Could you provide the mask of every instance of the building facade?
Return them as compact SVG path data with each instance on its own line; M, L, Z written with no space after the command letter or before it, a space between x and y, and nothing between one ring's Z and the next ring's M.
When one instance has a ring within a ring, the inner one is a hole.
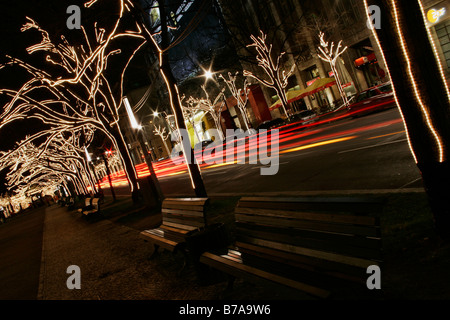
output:
M329 64L321 60L318 55L319 32L324 32L328 40L336 44L340 41L348 48L338 61L337 65L347 96L353 96L358 92L378 83L388 81L386 69L380 52L370 30L367 26L367 20L363 2L354 0L343 0L339 1L329 0L304 1L296 0L281 1L277 0L240 0L236 1L220 0L228 26L233 29L232 33L238 35L234 39L236 43L250 43L245 39L245 32L252 30L253 34L261 30L268 34L267 38L271 40L274 47L274 60L279 52L285 52L285 69L288 70L294 64L294 73L289 80L288 90L305 89L317 79L334 77ZM290 104L291 112L296 112L303 109L312 109L318 112L332 110L342 105L337 87L333 86ZM278 98L272 89L261 86L267 106L271 106ZM255 72L261 71L258 67L242 59L243 68ZM246 20L235 14L238 4L246 9L241 11L247 13ZM283 117L282 113L278 109L270 111L272 118ZM248 53L248 48L237 45L242 54ZM242 28L243 21L254 27ZM258 117L251 116L252 120L258 124ZM233 21L236 17L240 21ZM251 110L256 109L253 105Z
M450 0L421 0L427 25L436 48L437 54L446 78L448 84L450 77Z

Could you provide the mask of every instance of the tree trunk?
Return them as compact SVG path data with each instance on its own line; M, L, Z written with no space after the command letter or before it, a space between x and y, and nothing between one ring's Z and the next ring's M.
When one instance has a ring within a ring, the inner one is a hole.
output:
M436 229L442 238L450 239L450 180L449 151L447 147L449 141L450 105L445 82L428 36L420 5L418 0L368 0L366 5L376 5L380 7L382 14L381 29L377 29L376 33L394 86L399 107L403 117L412 153L421 172L425 189L433 212Z
M172 108L172 111L175 116L176 121L178 129L187 131L187 129L184 120L181 104L179 99L178 90L176 85L176 81L172 73L170 66L162 54L161 60L162 58L161 72L165 80L167 88L169 92L170 100L170 104ZM204 185L200 170L198 165L195 159L194 151L192 147L188 147L187 150L183 150L187 164L188 169L191 177L192 186L197 197L207 197L206 189Z
M288 102L287 97L285 91L281 88L281 84L280 83L278 88L278 86L275 87L275 91L276 91L278 96L280 99L282 106L282 108L286 116L286 118L289 122L290 118L288 111Z
M102 151L101 156L106 168L106 173L107 175L110 188L113 199L113 203L114 202L116 201L116 197L114 189L112 183L111 176L111 172L109 167L108 162L103 152Z
M175 118L178 129L187 131L185 123L176 80L172 72L169 61L168 51L163 51L159 45L152 39L150 34L145 31L144 30L143 35L155 55L159 57L160 72L166 85L170 99L170 105ZM183 153L186 160L189 173L194 191L197 197L207 197L206 188L205 188L199 167L195 160L194 151L192 147L188 147ZM166 10L164 2L159 2L159 6L161 23L161 29L162 47L167 48L169 44L169 39L166 14ZM146 31L147 29L142 19L140 7L138 1L134 2L135 7L131 10L137 24Z
M124 167L125 173L127 177L129 183L131 195L132 195L133 203L137 203L139 200L139 190L137 173L135 167L133 163L126 144L117 124L110 130L110 134L114 137L113 143L115 144L116 149L120 154L120 158Z
M145 161L149 170L150 174L150 180L152 193L154 193L154 196L156 201L160 206L164 199L164 195L163 194L155 171L153 165L151 157L147 146L145 143L146 138L144 135L143 131L140 131L136 133L136 137L140 144L142 150L144 154Z

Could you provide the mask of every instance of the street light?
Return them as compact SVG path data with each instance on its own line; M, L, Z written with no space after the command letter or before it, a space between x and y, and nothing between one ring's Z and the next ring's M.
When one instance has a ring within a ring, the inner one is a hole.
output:
M209 70L205 70L204 72L204 76L208 79L213 79L213 74L210 69Z
M135 117L128 99L127 97L124 97L123 100L130 122L131 127L134 129L138 129L138 130L142 128L142 126L138 124L138 123Z
M149 156L149 152L146 143L144 142L146 139L144 136L144 129L142 125L138 124L133 112L131 106L127 97L124 97L123 100L130 122L131 126L134 130L135 135L140 144L142 151L143 149L145 161L150 172L151 181L155 190L157 194L158 201L160 202L163 200L163 196L161 188L155 172L153 166L152 160Z
M84 148L88 165L88 169L92 169L93 174L93 178L97 181L97 190L94 183L92 190L93 188L94 193L98 193L99 190L101 190L100 180L97 176L94 164L90 155L85 145Z

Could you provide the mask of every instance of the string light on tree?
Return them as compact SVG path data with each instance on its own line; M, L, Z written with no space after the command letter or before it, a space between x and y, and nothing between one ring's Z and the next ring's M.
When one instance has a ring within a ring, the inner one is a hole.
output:
M236 82L238 73L237 71L233 76L229 71L228 75L228 79L227 79L221 75L219 75L225 82L232 95L237 101L237 106L241 113L244 120L244 123L247 131L249 131L250 127L249 125L250 123L247 113L246 105L247 105L250 89L248 88L250 84L247 79L244 80L243 87L238 89Z
M347 50L348 46L342 47L342 39L338 44L336 48L334 42L331 42L331 44L324 39L325 36L323 32L319 32L320 45L318 48L319 52L318 57L322 60L329 63L335 78L337 86L345 107L349 106L349 102L346 94L343 88L339 73L336 67L337 59Z
M244 76L248 76L257 80L266 86L275 90L280 100L281 100L282 108L287 118L290 119L288 112L287 113L288 102L285 90L288 84L288 79L293 73L295 68L295 64L287 71L283 70L282 59L286 52L282 52L278 57L275 64L272 56L272 43L269 47L266 42L268 36L261 31L259 37L252 35L250 39L254 42L246 47L254 47L258 53L256 57L258 64L265 72L269 79L269 80L263 78L256 75L250 71L244 70Z

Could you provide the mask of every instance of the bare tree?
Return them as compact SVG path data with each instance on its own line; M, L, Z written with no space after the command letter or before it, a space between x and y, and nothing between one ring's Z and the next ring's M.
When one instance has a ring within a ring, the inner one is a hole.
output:
M266 42L268 36L261 31L260 36L259 37L251 36L253 43L247 46L256 48L257 56L258 66L262 68L269 79L265 79L256 75L250 71L244 70L244 76L248 76L254 78L264 85L275 90L282 103L282 107L288 120L290 118L287 109L288 103L285 90L288 84L288 80L294 71L295 65L292 65L290 69L286 72L283 67L282 58L285 53L283 51L276 59L275 63L272 56L272 44L268 45Z
M218 76L223 79L232 95L237 101L237 106L240 111L245 123L246 128L247 132L250 128L249 126L250 122L248 117L247 112L246 106L248 101L248 95L250 91L249 87L249 83L247 79L244 80L243 88L238 88L236 83L238 72L236 72L233 76L229 71L228 75L228 79L221 75Z

